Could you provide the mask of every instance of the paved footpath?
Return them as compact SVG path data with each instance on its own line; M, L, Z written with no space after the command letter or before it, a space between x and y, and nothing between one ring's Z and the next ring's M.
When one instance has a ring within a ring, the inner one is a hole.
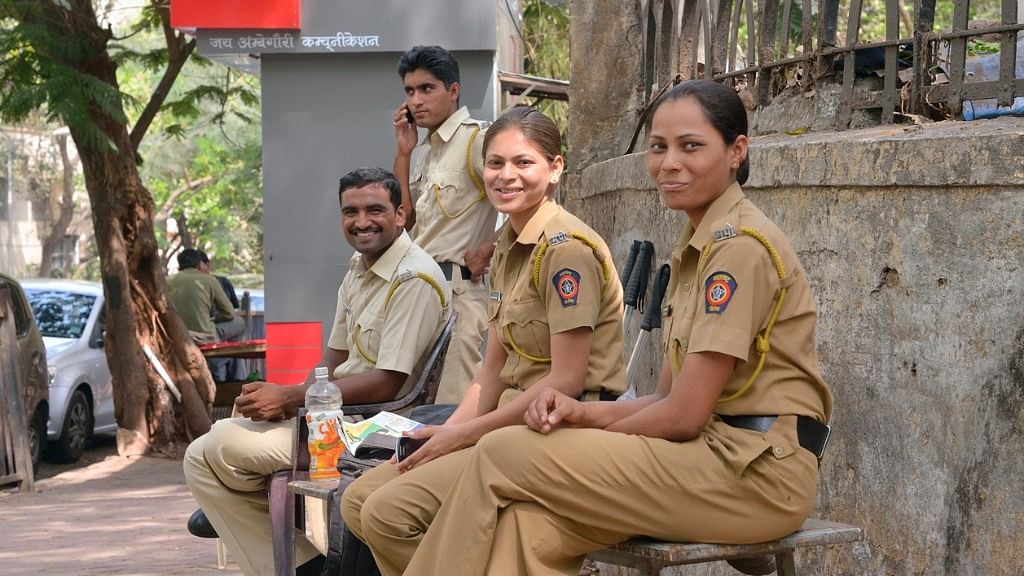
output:
M86 452L78 463L64 466L42 465L34 493L22 494L8 486L0 489L0 573L4 576L104 576L111 575L136 576L179 575L202 576L238 576L242 573L229 557L227 569L217 569L215 541L196 538L185 531L185 521L196 506L185 484L180 461L144 457L131 459L117 456L112 437L97 437L97 446Z

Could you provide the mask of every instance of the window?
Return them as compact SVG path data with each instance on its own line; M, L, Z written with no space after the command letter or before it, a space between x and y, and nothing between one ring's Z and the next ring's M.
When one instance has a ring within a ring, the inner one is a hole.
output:
M31 289L26 292L42 336L46 337L69 338L76 339L82 337L96 298L89 295L71 293L57 290L37 289Z

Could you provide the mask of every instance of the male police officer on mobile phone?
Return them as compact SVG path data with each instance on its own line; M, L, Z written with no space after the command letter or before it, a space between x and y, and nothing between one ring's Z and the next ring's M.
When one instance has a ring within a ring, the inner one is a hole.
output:
M495 238L496 211L487 199L480 176L483 170L482 145L486 123L471 118L467 108L458 104L461 89L458 64L450 52L439 46L417 46L404 53L399 61L398 72L403 81L406 96L403 104L395 111L393 119L396 141L394 172L402 184L403 202L407 208L406 226L415 242L439 263L453 290L453 312L459 314L446 358L444 373L437 398L437 403L458 403L481 361L481 346L486 329L487 292L482 278L489 264ZM418 146L425 148L414 169L410 171L411 155ZM418 128L425 128L428 134L418 143Z

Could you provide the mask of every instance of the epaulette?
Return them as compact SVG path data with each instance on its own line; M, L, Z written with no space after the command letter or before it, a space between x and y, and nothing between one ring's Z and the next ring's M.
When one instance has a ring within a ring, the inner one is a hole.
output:
M559 231L552 234L549 234L536 250L533 269L533 278L536 290L540 293L540 275L543 259L549 247L555 246L566 243L571 239L575 239L587 246L591 248L594 256L598 261L601 266L604 278L604 282L602 286L602 293L608 284L610 276L610 270L607 262L596 243L585 235L575 232L567 233L563 231Z
M447 308L448 304L446 297L439 281L425 272L421 272L406 270L395 276L389 288L384 305L385 313L391 299L395 292L402 283L415 278L420 278L429 284L437 293L441 302L442 308Z

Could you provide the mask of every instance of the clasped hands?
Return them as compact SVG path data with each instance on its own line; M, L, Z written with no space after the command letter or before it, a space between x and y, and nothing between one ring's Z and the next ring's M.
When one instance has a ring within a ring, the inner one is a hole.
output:
M247 382L242 386L240 394L235 401L235 406L242 415L256 421L282 421L296 416L301 400L296 401L296 391L301 387L279 385L261 381Z

